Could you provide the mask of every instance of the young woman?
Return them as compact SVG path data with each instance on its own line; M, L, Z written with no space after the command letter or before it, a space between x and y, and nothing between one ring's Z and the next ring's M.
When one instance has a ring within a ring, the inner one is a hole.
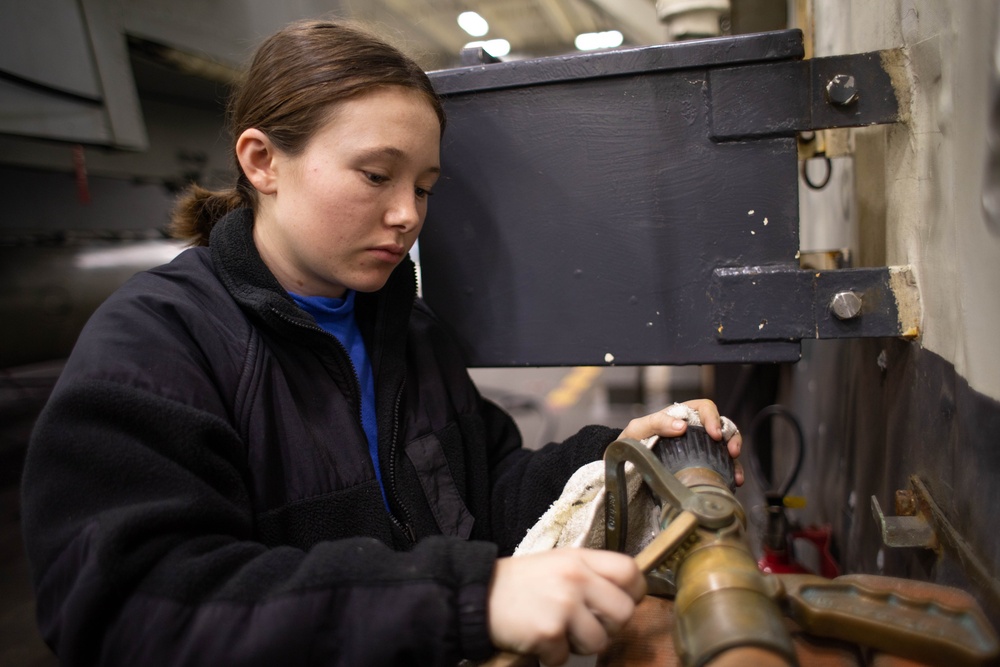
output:
M360 30L330 22L302 22L284 29L262 44L228 110L239 174L235 189L217 194L195 187L178 207L174 229L196 245L169 264L138 275L101 306L84 330L33 435L23 480L23 523L36 586L40 628L64 665L452 665L462 658L484 659L500 648L535 654L554 665L571 652L593 653L628 619L645 585L631 558L607 551L569 550L506 558L580 465L598 458L620 431L590 426L566 442L527 452L510 417L480 396L438 321L415 296L415 270L407 255L421 228L439 168L439 145L446 118L425 73L396 50ZM685 426L660 412L629 423L624 436L678 435ZM711 433L721 439L719 415L711 401L692 401ZM738 435L728 442L733 457L740 447Z

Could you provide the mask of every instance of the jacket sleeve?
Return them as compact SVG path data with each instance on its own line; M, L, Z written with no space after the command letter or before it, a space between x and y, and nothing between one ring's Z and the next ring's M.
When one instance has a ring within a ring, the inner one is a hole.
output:
M473 413L475 426L467 428L465 434L472 446L485 448L485 465L489 472L489 488L469 490L488 508L489 528L481 536L497 543L500 556L509 556L527 532L559 496L568 480L581 466L601 458L607 446L617 437L621 430L602 426L587 426L565 442L549 444L537 450L524 449L519 431L512 417L497 405L482 396L469 374L467 360L461 352L464 348L448 325L440 321L424 302L418 300L415 310L420 316L419 350L433 349L433 366L447 379L444 383L459 411Z
M480 660L491 653L486 624L486 594L497 550L494 544L439 537L422 540L411 552L396 553L374 539L356 538L320 543L307 551L286 547L268 548L254 540L244 447L230 425L220 416L139 388L105 380L62 381L39 419L29 450L22 485L25 540L35 579L39 627L66 667L78 665L453 665L461 656Z

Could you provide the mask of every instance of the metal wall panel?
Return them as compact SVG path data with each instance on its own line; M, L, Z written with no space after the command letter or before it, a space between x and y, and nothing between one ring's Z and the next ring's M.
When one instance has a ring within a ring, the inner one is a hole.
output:
M9 3L4 8L0 31L0 83L3 87L0 103L0 133L141 150L147 147L146 132L128 59L126 40L122 27L122 7L110 0L40 0L36 2Z
M421 238L423 287L426 300L456 331L473 366L646 364L797 360L798 342L719 343L715 338L710 287L714 267L775 263L797 268L798 235L796 143L794 137L774 136L748 141L717 142L711 139L707 79L710 68L737 63L801 58L801 44L797 31L678 44L629 51L468 68L431 75L445 97L449 121L443 144L443 175Z
M5 2L3 9L3 19L0 23L0 72L31 82L95 100L100 98L101 92L82 12L77 0L33 0L29 1Z
M862 312L865 323L817 328L815 322L828 320L828 298L809 287L807 297L786 303L780 281L756 281L756 274L781 275L808 288L815 278L799 270L797 132L824 127L894 122L900 117L896 97L880 52L804 61L801 32L792 30L529 61L477 65L431 74L444 100L450 122L442 145L443 173L420 243L425 299L457 333L472 366L655 364L794 361L798 359L800 331L810 335L900 335L884 275L867 280L867 303L886 303L888 308ZM849 81L853 97L829 94L830 87ZM748 279L712 281L721 268ZM825 284L849 284L834 271L824 274ZM873 321L873 312L889 314Z

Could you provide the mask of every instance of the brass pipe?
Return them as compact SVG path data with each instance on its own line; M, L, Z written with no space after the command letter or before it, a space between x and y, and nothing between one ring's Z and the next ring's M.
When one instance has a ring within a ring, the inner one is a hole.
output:
M761 664L756 661L737 663L731 661L749 657L746 650L763 651L768 658L768 664L796 665L794 644L783 620L783 613L775 601L777 581L762 574L746 542L743 520L738 520L721 529L696 528L693 540L676 559L675 574L676 586L674 640L682 664L688 667L723 664ZM727 499L736 508L741 507L719 474L707 468L688 468L675 475L682 481L698 483L691 490Z
M679 566L676 577L678 593L675 602L675 644L683 665L697 667L706 664L723 653L734 648L753 646L766 649L783 657L785 665L794 664L794 647L768 582L756 569L756 563L748 552L734 545L731 536L717 538L704 535L704 531L698 531L698 543Z

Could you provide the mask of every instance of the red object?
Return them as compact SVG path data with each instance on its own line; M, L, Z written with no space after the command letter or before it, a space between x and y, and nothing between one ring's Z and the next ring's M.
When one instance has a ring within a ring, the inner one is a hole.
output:
M758 565L762 572L777 574L815 574L831 579L839 576L841 570L829 550L833 530L828 526L806 527L789 533L789 548L777 550L764 546L764 555L758 560ZM791 544L800 550L813 547L815 558L809 559L816 561L814 568L808 568L797 559Z

